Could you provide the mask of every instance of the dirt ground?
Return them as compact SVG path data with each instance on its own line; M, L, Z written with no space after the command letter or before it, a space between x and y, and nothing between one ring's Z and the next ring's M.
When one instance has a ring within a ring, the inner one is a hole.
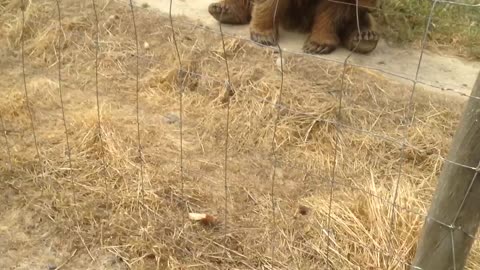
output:
M2 118L0 158L0 269L324 269L327 265L334 269L406 269L415 252L417 237L465 100L426 91L420 87L414 93L414 103L410 104L412 85L400 83L369 69L346 68L334 62L293 54L285 54L283 85L277 63L279 55L270 48L262 48L247 41L226 37L227 71L221 37L184 17L174 18L176 40L181 62L180 66L168 17L150 9L135 8L135 25L129 7L122 1L97 1L100 46L95 46L96 21L91 1L63 0L62 5L62 31L58 31L57 9L52 1L30 2L25 11L25 44L21 41L22 17L19 1L2 2L0 38L8 45L0 48L0 114ZM479 269L480 248L474 247L467 269ZM189 219L189 213L207 214L214 217L197 222ZM225 91L229 76L234 93L228 106ZM25 57L25 86L23 80L22 47ZM399 143L406 133L408 144L404 147ZM340 108L340 123L335 126ZM342 108L338 107L342 92Z

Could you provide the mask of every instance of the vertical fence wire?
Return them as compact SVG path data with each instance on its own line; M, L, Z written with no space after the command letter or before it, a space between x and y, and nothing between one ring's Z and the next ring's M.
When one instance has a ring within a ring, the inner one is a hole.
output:
M45 177L45 170L41 155L40 156L40 151L38 143L35 122L34 112L30 105L30 101L28 92L26 76L25 59L25 11L26 9L25 0L22 0L20 9L21 9L22 20L21 43L21 52L22 74L22 79L24 91L25 101L30 122L30 126L32 133L32 137L33 135L35 149L42 173L42 177Z
M178 95L179 95L179 138L180 150L179 157L180 173L181 195L181 199L183 203L185 197L184 192L185 185L184 176L183 140L183 102L184 82L184 78L185 72L183 68L181 56L178 46L175 30L174 28L172 12L173 0L170 0L169 13L169 19L175 51L177 58L179 66L177 77L177 79L181 79L181 83ZM185 224L185 215L183 212L181 215L182 223L182 228ZM185 202L185 207L187 210L187 205Z
M58 72L58 81L59 95L61 106L62 117L65 135L66 143L66 154L68 161L69 168L68 171L69 171L68 175L73 188L73 200L76 210L77 206L76 184L73 178L73 170L71 154L71 149L69 140L67 120L65 114L65 108L63 96L62 81L62 52L61 35L63 31L62 22L62 16L61 11L60 0L56 0L57 13L58 17L58 45L57 50ZM74 211L77 216L77 223L78 221L78 211Z
M431 6L427 20L423 34L420 54L416 69L415 76L413 81L412 88L407 105L405 109L404 119L403 122L406 126L404 130L401 147L401 154L400 163L398 166L398 173L396 181L393 187L394 189L393 198L391 208L390 226L389 242L390 248L390 253L395 254L393 240L395 236L395 226L396 206L400 184L403 173L403 168L405 164L406 154L406 145L408 145L408 136L409 130L414 121L414 112L413 108L414 104L414 97L423 58L426 47L429 30L433 17L434 13L438 0L433 0L432 6ZM388 261L387 268L390 262Z
M334 197L334 190L336 178L337 169L338 165L338 159L340 144L340 137L342 133L342 114L344 93L346 90L346 76L348 64L348 61L351 57L360 44L362 35L360 26L359 7L359 0L356 0L355 8L355 12L357 29L357 33L359 37L353 49L352 49L344 60L338 102L338 107L336 115L335 126L334 155L333 160L331 182L330 180L329 200L328 204L327 227L326 231L327 241L325 255L327 267L329 269L331 269L330 258L330 253L331 237L330 233L332 230L332 217L333 209L332 209Z
M140 182L141 202L143 205L145 201L144 176L144 162L142 152L141 135L140 131L139 100L140 96L139 93L140 89L139 88L139 42L137 28L136 20L133 1L131 0L129 1L130 7L131 17L134 30L134 34L136 54L135 76L136 82L136 113L137 135L137 148L138 154L140 161L140 165L139 169L141 184Z
M458 219L466 201L466 200L472 189L478 175L480 171L480 161L479 164L478 164L473 177L469 185L462 201L455 215L454 219L452 223L452 227L456 227L455 224Z
M3 116L4 115L0 114L0 120L2 127L2 132L4 136L5 145L5 149L7 156L7 160L9 168L11 171L13 168L12 159L8 137L6 128Z
M450 231L452 250L452 258L454 266L454 270L457 270L456 258L455 245L454 233L457 227L456 223L465 204L467 198L471 191L480 171L480 160L478 164L478 165L467 189L460 205L450 226L447 227L451 230Z
M455 247L454 234L454 230L450 230L450 234L452 249L452 256L453 266L453 270L457 270L457 267L455 255L456 254L455 251Z
M232 85L227 53L225 43L224 34L222 26L222 22L219 22L219 27L222 45L224 60L226 71L226 75L227 79L225 83L225 95L223 101L226 102L226 118L225 137L224 160L224 191L225 195L224 208L224 252L227 252L228 230L228 157L229 135L230 115L231 97L234 92L233 85ZM223 17L224 9L222 9L221 17Z
M100 33L99 28L99 20L96 5L96 1L92 0L92 5L94 14L95 24L95 88L96 102L97 116L98 132L98 136L100 143L100 151L102 166L102 171L106 169L106 163L105 159L104 146L102 130L101 117L100 107L99 88L98 70L99 64L99 37ZM109 191L108 184L106 176L104 180L105 189L105 193L108 201Z
M275 259L275 241L277 224L276 221L276 205L275 192L276 182L277 156L276 138L280 115L281 109L276 105L281 105L283 92L284 88L284 65L283 52L277 36L275 38L277 42L276 45L276 49L278 50L280 62L280 83L278 95L277 99L274 105L274 108L276 111L273 130L271 146L272 148L272 165L271 188L272 219L271 228L271 261L272 269L274 269ZM273 16L273 26L274 34L278 34L278 29L277 27L281 18L278 18L278 11L281 0L275 0L275 8Z

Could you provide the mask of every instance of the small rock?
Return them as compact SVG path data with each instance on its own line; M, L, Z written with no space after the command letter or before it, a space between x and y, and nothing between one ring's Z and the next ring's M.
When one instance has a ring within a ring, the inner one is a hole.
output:
M165 123L170 124L174 124L180 121L180 117L175 113L166 113L168 114L164 115L165 121L164 119Z
M57 266L52 264L48 264L47 269L49 270L53 270L57 269Z
M309 208L305 206L299 206L299 212L300 214L305 216L306 215L310 212L310 208Z
M116 14L109 16L109 19L108 20L112 21L113 20L117 20L121 18L117 15Z
M279 71L283 70L282 69L282 60L279 56L276 60L276 65ZM285 64L283 60L283 69Z
M189 213L189 219L193 221L199 221L202 225L207 226L214 226L216 223L217 225L217 218L211 215L202 213Z
M110 262L110 265L114 265L120 263L124 262L123 261L123 259L121 257L113 255L108 261Z

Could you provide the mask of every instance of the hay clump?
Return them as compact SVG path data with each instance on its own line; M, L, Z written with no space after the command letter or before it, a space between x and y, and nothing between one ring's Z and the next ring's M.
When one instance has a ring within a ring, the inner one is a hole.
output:
M149 43L148 50L141 46L138 58L140 139L142 156L138 150L136 95L137 58L130 8L122 3L99 1L100 39L98 65L101 122L97 119L95 72L95 23L90 2L62 0L62 11L65 18L62 31L58 31L55 6L40 1L31 3L26 7L28 33L25 37L27 87L31 96L29 106L33 109L40 156L36 154L21 78L20 52L21 14L14 7L1 15L1 22L11 21L2 30L2 37L10 41L1 54L10 56L1 62L10 74L2 80L0 111L4 116L14 168L2 174L2 190L15 190L17 194L4 212L16 210L42 217L41 225L29 234L51 232L49 240L64 239L57 245L91 254L104 249L132 268L178 269L188 267L204 269L234 268L249 269L321 269L328 264L337 269L385 269L386 265L398 269L412 258L419 229L441 166L441 157L446 154L463 102L417 90L414 107L415 121L408 134L407 156L403 161L400 140L406 127L405 117L410 87L393 83L382 77L363 70L349 68L346 74L333 205L331 215L331 231L327 232L330 182L335 150L335 123L343 67L316 59L285 54L285 84L279 105L279 73L275 63L278 55L270 49L262 49L246 41L227 38L226 44L235 95L231 99L229 130L227 209L225 209L224 154L226 131L226 108L221 99L226 77L220 36L183 18L174 21L183 69L178 67L168 18L145 9L136 9L139 44ZM64 103L73 169L69 167L56 73L58 33L61 37ZM272 171L271 153L273 129L278 108L279 116L275 145L278 161L276 172L276 223L272 231L271 177ZM392 193L397 182L399 162L406 162L401 179L394 228L390 229ZM205 213L218 219L218 225L206 226L188 221L188 213ZM183 90L183 140L180 144L179 90ZM472 270L477 266L478 249L474 249L470 266ZM7 155L1 154L2 173L7 171ZM327 234L332 244L328 263L326 259ZM299 204L311 210L298 215ZM183 171L179 168L181 146L183 150ZM271 259L272 237L276 256ZM227 233L223 230L227 211ZM82 264L78 261L71 261L72 267Z

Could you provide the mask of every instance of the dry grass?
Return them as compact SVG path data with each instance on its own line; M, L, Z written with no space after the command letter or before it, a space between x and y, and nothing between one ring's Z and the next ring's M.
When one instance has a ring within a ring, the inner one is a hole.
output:
M335 150L335 126L342 67L308 57L285 55L285 79L275 144L278 162L275 187L276 219L272 221L271 187L273 130L280 83L275 53L246 42L226 39L228 56L235 94L231 100L228 154L227 226L225 231L224 155L226 132L226 106L222 101L225 73L220 36L200 27L182 26L183 17L175 19L176 31L184 69L190 71L177 77L178 69L168 18L144 9L135 10L140 45L148 41L149 49L140 46L139 66L139 117L143 163L138 154L136 107L136 53L131 16L128 6L114 2L98 1L101 36L98 74L101 126L97 117L95 87L95 24L90 1L63 0L63 31L57 32L56 9L52 1L32 1L26 9L25 54L29 103L25 100L21 73L21 15L17 1L2 2L1 36L5 42L1 52L0 113L5 121L13 167L8 169L7 147L2 147L0 188L5 194L0 214L9 218L13 210L27 217L3 226L25 229L29 238L53 242L56 249L81 250L83 255L101 250L113 253L132 269L321 269L326 265L326 233L331 180ZM414 96L415 121L408 134L410 145L406 147L402 175L398 177L402 154L400 140L406 127L404 117L411 87L394 83L375 73L348 68L345 80L347 90L343 98L342 121L331 216L331 242L328 263L335 269L403 269L414 253L416 240L442 163L440 156L445 156L462 109L463 101L430 94L419 89ZM69 163L58 89L57 62L58 33L61 37L62 86L72 168ZM206 227L188 220L188 212L208 213L218 218L218 225ZM179 89L183 88L183 179L180 174ZM27 107L33 108L40 158L36 154ZM472 253L469 269L479 268L479 251L477 247ZM398 207L393 214L390 203L398 180ZM73 260L67 264L72 270L81 266ZM19 240L11 245L17 248L26 244ZM395 213L393 228L390 223Z

